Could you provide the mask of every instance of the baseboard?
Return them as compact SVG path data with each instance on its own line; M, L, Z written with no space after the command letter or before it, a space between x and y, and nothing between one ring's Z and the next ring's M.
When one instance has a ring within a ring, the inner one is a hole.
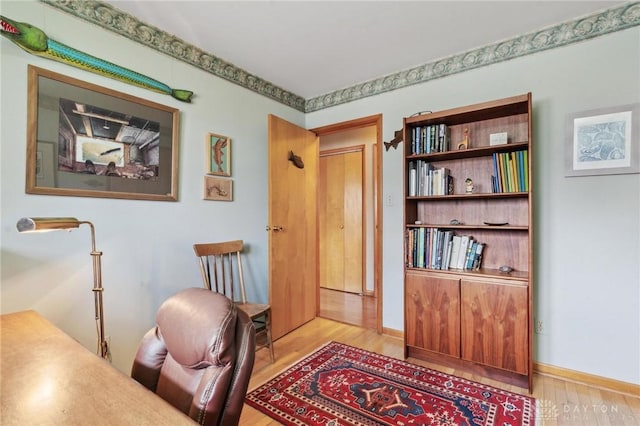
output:
M392 337L403 339L404 335L403 331L389 328L383 327L382 334L385 335Z
M540 374L575 382L616 392L628 394L632 396L636 396L640 395L640 385L630 383L616 380L581 372L536 362L534 362L534 372Z
M561 379L575 382L616 392L627 394L636 397L640 394L640 385L635 384L577 371L545 364L538 362L533 362L534 373L545 375ZM383 334L393 337L402 339L404 335L403 331L389 328L383 327Z

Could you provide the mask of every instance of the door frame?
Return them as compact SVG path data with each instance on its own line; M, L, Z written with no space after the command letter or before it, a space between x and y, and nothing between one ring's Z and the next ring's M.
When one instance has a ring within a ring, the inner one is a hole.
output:
M365 159L364 155L366 146L362 144L352 145L336 148L332 148L324 151L320 150L319 154L321 163L323 157L339 156L343 156L347 154L360 153L361 174L359 178L360 182L362 202L360 207L361 229L361 242L360 246L361 256L361 277L359 289L357 293L361 295L368 294L375 294L375 289L370 291L366 291L367 263L367 227L368 213L365 208L366 202L366 198L365 191L366 187L365 182L366 177L365 166ZM322 253L318 249L318 256L322 264ZM318 201L318 210L320 214L320 198ZM320 245L321 239L319 231L318 244ZM318 285L321 287L322 283L319 277ZM319 167L319 174L321 175L322 167ZM318 224L320 231L320 220ZM318 185L319 189L322 186Z
M381 284L382 276L382 113L310 129L310 131L314 133L319 137L331 134L364 127L375 126L376 130L376 140L373 146L373 163L372 168L374 176L373 181L374 214L373 251L374 292L376 299L376 309L377 313L376 324L376 329L378 334L383 334L382 321L382 288ZM316 316L318 316L320 311L320 306L319 285L316 284L317 297L316 298Z

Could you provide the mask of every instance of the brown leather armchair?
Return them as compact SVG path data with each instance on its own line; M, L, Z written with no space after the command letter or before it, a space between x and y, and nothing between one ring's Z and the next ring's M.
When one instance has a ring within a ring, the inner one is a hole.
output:
M232 302L223 295L201 288L190 288L179 292L166 300L159 308L156 319L157 325L146 333L141 342L134 361L131 374L133 378L202 425L237 425L243 405L254 362L255 350L255 327L247 315L236 308Z

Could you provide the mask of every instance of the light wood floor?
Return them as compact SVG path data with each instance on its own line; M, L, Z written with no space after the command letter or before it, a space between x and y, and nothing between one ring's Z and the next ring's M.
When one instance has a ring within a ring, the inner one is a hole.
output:
M534 378L534 391L532 395L536 399L540 414L536 420L535 425L571 425L580 426L603 425L640 425L640 398L574 383L547 376L536 374ZM272 365L269 360L268 351L263 349L256 353L254 369L249 386L249 390L254 389L327 342L336 341L400 359L403 358L403 343L401 339L377 334L375 330L366 329L322 318L317 318L277 340L274 344L276 360ZM517 393L526 394L526 390L444 367L410 358L407 361ZM255 426L280 424L267 416L245 404L240 421L240 425Z
M361 295L324 288L320 288L320 317L358 326L369 329L377 329L376 300L374 297Z

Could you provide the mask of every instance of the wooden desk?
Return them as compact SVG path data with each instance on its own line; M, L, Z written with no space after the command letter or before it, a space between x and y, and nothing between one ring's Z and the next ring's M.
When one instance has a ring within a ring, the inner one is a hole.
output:
M0 358L1 402L0 423L8 425L78 425L82 424L101 425L169 425L196 424L185 415L129 377L121 373L106 361L89 351L34 311L26 311L0 316Z

